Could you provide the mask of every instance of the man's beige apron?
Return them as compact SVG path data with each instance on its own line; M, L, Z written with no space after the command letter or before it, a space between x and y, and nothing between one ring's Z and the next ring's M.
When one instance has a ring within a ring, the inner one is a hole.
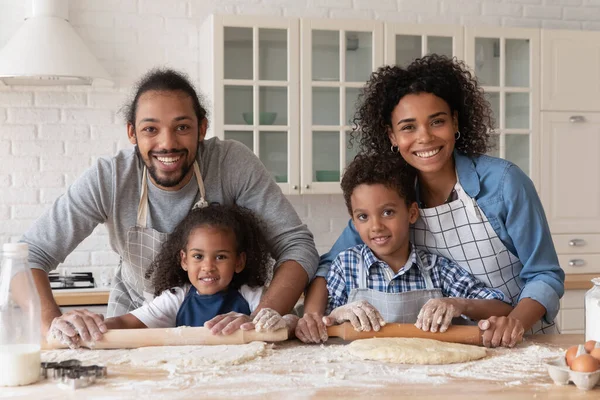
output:
M148 195L147 170L144 166L140 199L138 207L137 224L129 229L127 235L125 252L121 257L121 262L115 276L113 286L110 293L107 312L107 317L123 315L142 306L144 302L154 298L154 289L151 279L146 279L145 275L150 265L161 248L163 242L167 240L169 234L160 232L147 227L148 205ZM196 178L200 194L200 199L192 209L205 207L209 204L205 199L205 189L198 164L194 161L194 174Z

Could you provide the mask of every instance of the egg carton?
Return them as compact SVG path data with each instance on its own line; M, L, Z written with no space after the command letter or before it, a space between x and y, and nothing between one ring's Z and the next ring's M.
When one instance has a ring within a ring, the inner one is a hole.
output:
M550 361L545 364L548 370L548 372L555 384L566 385L570 382L573 382L577 388L585 390L591 390L598 384L600 384L600 370L593 372L584 372L572 371L567 365L564 357L560 357Z

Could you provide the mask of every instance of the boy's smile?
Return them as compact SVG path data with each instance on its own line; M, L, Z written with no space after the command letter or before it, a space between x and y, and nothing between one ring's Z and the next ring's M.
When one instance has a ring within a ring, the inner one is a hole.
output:
M362 240L373 252L378 258L385 262L397 273L405 264L409 254L409 225L415 222L418 217L418 211L416 203L407 206L405 200L401 198L397 191L382 184L361 184L354 189L351 196L352 216L354 224Z

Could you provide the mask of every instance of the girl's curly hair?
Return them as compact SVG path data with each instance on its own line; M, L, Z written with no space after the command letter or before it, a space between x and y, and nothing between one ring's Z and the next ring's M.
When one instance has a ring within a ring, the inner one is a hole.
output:
M454 146L458 151L469 156L485 154L489 148L489 132L494 128L491 108L476 80L462 61L437 54L432 54L417 59L405 68L398 66L383 66L371 74L370 79L362 90L358 101L359 105L354 117L354 129L351 140L358 140L361 152L382 154L390 152L391 143L388 136L388 129L392 126L391 117L392 111L403 97L409 94L430 93L444 100L449 106L452 113L456 111L458 115L458 125L461 136Z
M192 210L178 225L163 244L160 251L150 266L145 276L153 281L155 295L158 295L164 291L190 283L187 272L181 267L180 251L186 249L190 234L197 228L207 226L231 231L235 235L238 254L246 252L246 261L245 268L239 273L235 273L229 287L236 289L245 284L251 287L263 286L266 282L270 263L270 249L263 233L264 229L261 222L250 210L239 206L211 205L209 207Z
M416 201L416 193L414 185L417 170L395 154L389 152L381 155L377 154L373 154L359 153L345 170L341 182L341 186L346 206L350 215L353 216L351 200L351 197L356 187L363 184L370 185L381 184L397 192L404 201L407 206Z

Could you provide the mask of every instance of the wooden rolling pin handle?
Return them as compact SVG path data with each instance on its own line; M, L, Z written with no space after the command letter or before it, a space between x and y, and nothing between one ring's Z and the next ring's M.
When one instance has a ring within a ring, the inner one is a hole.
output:
M245 331L239 330L229 335L213 335L206 327L180 327L176 328L156 329L115 329L107 331L100 340L81 345L92 349L122 349L155 346L204 345L241 344L249 343L253 341L259 341L274 342L287 340L288 333L286 328L273 332L267 332ZM54 338L42 344L42 349L56 349L67 348L69 347Z
M477 326L470 326L454 325L449 327L447 331L443 333L437 332L435 333L423 331L417 328L412 324L407 324L389 323L384 326L378 331L357 332L350 323L346 322L344 324L328 327L328 335L332 337L339 337L345 340L351 340L380 337L396 337L419 338L424 338L447 342L476 345L480 346L483 345L482 338L482 333Z

